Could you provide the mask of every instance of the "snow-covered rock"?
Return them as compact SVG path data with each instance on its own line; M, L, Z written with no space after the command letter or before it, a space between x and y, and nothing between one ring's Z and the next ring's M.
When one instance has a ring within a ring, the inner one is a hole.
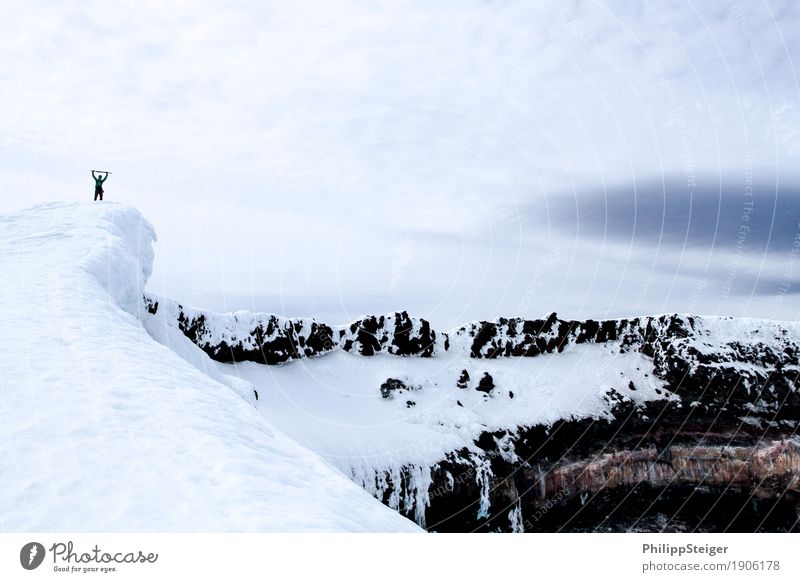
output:
M671 314L602 321L563 320L552 314L540 320L502 319L470 323L444 333L404 313L364 318L338 329L341 341L322 357L291 366L272 367L238 361L234 371L265 395L264 415L298 440L325 457L378 498L429 528L448 531L568 528L591 529L584 521L558 520L565 512L552 511L547 519L533 519L555 495L564 507L579 499L599 505L581 510L586 520L599 519L606 507L600 502L635 487L643 466L653 475L648 486L674 481L674 489L660 499L683 499L694 475L713 470L718 480L706 480L707 493L693 492L694 497L727 495L748 497L740 482L723 482L738 471L782 486L784 490L800 491L794 471L800 458L790 442L800 420L800 323ZM768 457L769 462L742 464L726 447ZM776 497L761 491L759 499L792 505L800 492ZM741 511L737 528L757 527L756 513ZM666 458L690 458L681 470L660 467ZM707 455L700 462L681 452L697 446ZM611 470L623 476L605 481L595 476ZM619 521L638 528L636 518L628 515ZM792 529L792 523L778 522L774 529ZM763 438L779 444L762 448ZM635 458L638 469L626 468ZM705 527L722 526L712 519ZM616 493L600 493L613 486Z
M144 299L147 312L160 318L179 330L212 358L218 361L255 361L271 365L297 359L322 355L338 346L332 328L311 318L288 318L271 314L242 312L221 314L186 307L168 298L147 294Z
M366 356L370 356L380 353L403 356L431 357L446 351L450 345L447 334L433 330L427 320L412 317L405 311L379 316L368 316L358 320L339 330L339 345L343 350Z
M238 312L222 314L185 306L169 298L147 293L144 298L146 310L172 324L212 358L222 362L250 361L271 365L323 355L337 349L369 357L380 353L404 356L430 357L448 350L449 342L447 334L433 330L429 322L423 319L410 317L406 311L377 316L367 316L342 327L334 327L310 318L289 318L267 313Z

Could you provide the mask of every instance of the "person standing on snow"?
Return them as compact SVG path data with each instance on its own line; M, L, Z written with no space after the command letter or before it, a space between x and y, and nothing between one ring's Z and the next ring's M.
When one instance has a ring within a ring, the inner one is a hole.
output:
M95 181L95 195L94 200L97 201L98 197L101 202L103 199L103 195L104 191L102 185L107 180L109 172L104 172L104 178L99 176L101 175L96 175L94 169L92 172L92 176ZM103 174L101 171L100 174Z

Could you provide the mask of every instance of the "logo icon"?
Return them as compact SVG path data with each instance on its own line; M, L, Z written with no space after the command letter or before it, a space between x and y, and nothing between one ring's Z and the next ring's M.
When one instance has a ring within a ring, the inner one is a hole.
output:
M45 549L43 545L37 542L29 542L23 546L20 552L20 562L23 568L27 570L33 570L40 566L45 557Z

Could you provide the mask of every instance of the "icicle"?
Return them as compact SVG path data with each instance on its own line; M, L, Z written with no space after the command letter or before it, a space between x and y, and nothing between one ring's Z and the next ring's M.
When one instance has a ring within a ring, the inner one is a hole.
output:
M430 497L429 490L432 483L431 468L426 466L409 465L403 467L351 469L351 479L358 484L374 497L383 502L391 508L406 515L412 515L417 524L425 529L426 523L425 511L430 505Z
M510 526L511 533L524 533L525 531L524 524L522 516L522 512L520 499L518 498L516 502L515 507L510 511L508 515Z
M541 466L537 464L538 473L539 493L541 499L544 499L546 496L546 492L545 473L541 467Z
M490 504L491 478L493 475L489 461L481 456L473 455L472 459L476 469L476 482L480 490L480 502L477 514L477 519L487 518L489 515Z
M431 472L428 467L413 466L408 469L409 473L408 486L410 507L409 505L409 512L413 506L415 522L423 528L426 528L425 510L430 505L429 490L432 481Z

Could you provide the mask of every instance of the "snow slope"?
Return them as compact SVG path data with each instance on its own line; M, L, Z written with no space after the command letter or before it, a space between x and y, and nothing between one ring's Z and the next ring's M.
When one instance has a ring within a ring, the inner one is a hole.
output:
M135 209L115 204L52 204L0 217L0 323L4 342L0 361L0 530L14 531L415 531L417 526L372 498L322 459L269 423L254 406L249 386L218 372L205 355L182 335L150 317L143 326L142 290L152 268L154 231Z
M556 356L491 360L471 359L466 350L452 350L432 358L400 357L380 354L367 358L342 351L276 366L268 366L251 362L218 365L227 373L235 373L258 388L262 404L259 409L266 419L330 461L369 490L374 484L376 475L416 467L423 482L433 466L444 459L448 453L466 448L479 451L474 442L484 432L502 430L516 431L519 427L553 423L562 418L604 417L614 404L606 396L610 388L638 403L666 397L662 381L652 375L652 362L636 352L620 353L613 345L589 344L569 347ZM378 387L389 378L399 379L412 388L384 399ZM486 372L490 375L495 386L490 395L477 389ZM464 369L470 378L465 389L456 385ZM428 489L422 481L410 489ZM630 381L637 386L634 392L628 388Z

